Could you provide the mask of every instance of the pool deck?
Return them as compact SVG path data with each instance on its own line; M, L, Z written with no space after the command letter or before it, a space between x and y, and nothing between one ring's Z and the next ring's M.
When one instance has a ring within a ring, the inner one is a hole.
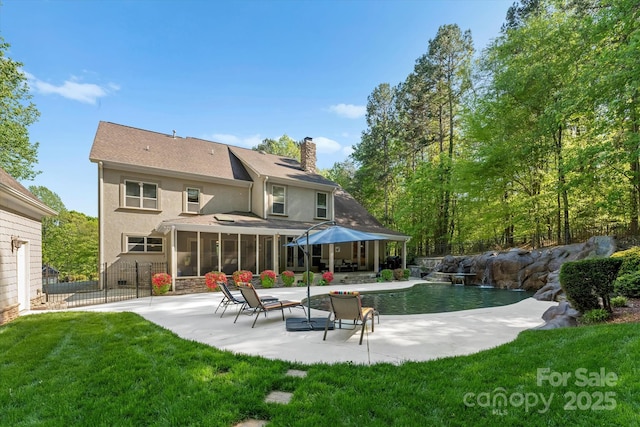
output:
M544 302L529 298L512 305L445 313L406 315L381 315L379 324L375 323L375 332L365 332L363 344L359 345L360 330L336 329L328 332L327 340L323 341L324 331L288 332L279 310L261 316L252 330L253 317L242 313L234 325L237 306L230 306L223 318L213 312L223 296L220 292L170 296L156 296L73 309L71 311L113 312L134 312L182 337L233 352L303 363L344 363L365 364L384 363L399 364L409 361L424 361L450 356L471 354L512 341L522 331L543 324L542 314L557 302ZM311 295L323 294L331 290L355 290L364 291L398 289L410 287L425 280L410 280L403 282L377 283L310 287ZM307 287L259 289L259 294L300 301L307 296ZM285 318L305 318L301 309L285 311ZM327 312L312 309L311 318L326 318Z

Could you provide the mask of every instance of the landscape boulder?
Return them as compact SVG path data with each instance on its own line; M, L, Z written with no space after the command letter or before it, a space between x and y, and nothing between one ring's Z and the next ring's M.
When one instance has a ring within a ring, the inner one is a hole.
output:
M434 272L450 273L462 273L470 275L467 283L475 285L489 285L506 289L521 289L536 292L534 299L550 301L561 301L565 300L559 281L559 271L563 263L594 257L607 257L616 251L616 246L614 238L609 236L597 236L590 238L587 242L542 249L527 250L516 248L504 252L492 251L472 256L447 256L434 268Z
M564 327L570 327L577 326L577 319L580 315L580 311L575 310L568 302L564 301L555 306L551 307L545 311L541 318L545 321L545 324L532 329L539 330L546 330Z

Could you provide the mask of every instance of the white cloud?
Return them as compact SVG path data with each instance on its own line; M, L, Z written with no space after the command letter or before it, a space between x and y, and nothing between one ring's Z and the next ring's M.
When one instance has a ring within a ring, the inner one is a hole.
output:
M332 154L338 152L342 149L342 146L337 142L328 138L322 137L313 137L313 141L316 145L316 149L318 153L327 154Z
M263 138L258 134L242 138L235 135L229 134L212 134L214 135L204 137L206 139L225 144L236 146L251 148L261 143L264 138Z
M352 119L360 118L365 116L366 112L366 107L350 104L342 104L333 105L329 107L329 111L330 111L340 116Z
M60 85L55 85L41 80L26 71L23 71L28 80L29 86L36 92L45 95L56 94L68 99L95 105L98 99L106 96L120 89L117 84L109 83L106 87L91 83L81 83L79 78L73 76Z
M353 145L352 147L351 145L342 148L342 153L343 153L345 157L349 157L354 151Z

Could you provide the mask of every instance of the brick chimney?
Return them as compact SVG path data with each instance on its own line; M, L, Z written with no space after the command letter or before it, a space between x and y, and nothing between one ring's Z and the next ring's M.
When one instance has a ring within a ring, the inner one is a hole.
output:
M312 173L316 173L316 146L311 137L305 137L303 142L300 146L300 161L302 169L306 172Z

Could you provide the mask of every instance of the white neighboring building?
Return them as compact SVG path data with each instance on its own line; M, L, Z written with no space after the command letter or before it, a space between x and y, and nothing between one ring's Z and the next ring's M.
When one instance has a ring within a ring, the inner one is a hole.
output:
M18 317L20 313L28 311L33 300L37 300L41 294L42 284L42 217L51 216L58 214L42 202L0 167L0 324L6 323Z

